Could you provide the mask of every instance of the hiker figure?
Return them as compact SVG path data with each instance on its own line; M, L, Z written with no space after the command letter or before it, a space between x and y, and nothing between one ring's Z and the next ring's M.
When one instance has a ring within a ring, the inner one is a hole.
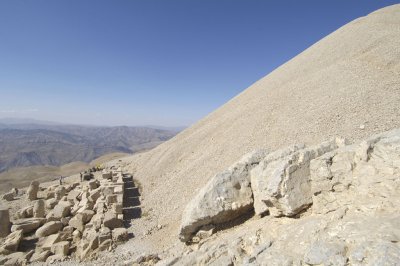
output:
M62 185L62 181L63 177L61 175L59 178L60 185Z
M80 173L80 177L81 183L83 180L83 175L81 171Z

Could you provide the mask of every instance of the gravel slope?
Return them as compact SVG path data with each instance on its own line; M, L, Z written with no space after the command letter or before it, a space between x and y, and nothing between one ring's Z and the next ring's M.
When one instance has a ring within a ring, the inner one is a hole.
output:
M377 11L355 20L334 32L254 84L220 108L180 134L149 152L126 158L127 170L133 171L143 187L142 204L151 217L151 222L146 219L138 219L134 225L139 230L158 224L165 225L162 230L157 231L146 238L154 250L161 250L179 242L177 235L183 208L196 193L213 175L229 166L244 154L256 148L265 147L271 150L291 144L302 142L308 144L321 142L336 134L354 140L400 126L400 5L395 5Z

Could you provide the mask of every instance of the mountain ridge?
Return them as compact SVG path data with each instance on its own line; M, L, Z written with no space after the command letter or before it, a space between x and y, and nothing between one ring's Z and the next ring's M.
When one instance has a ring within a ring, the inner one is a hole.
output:
M140 127L129 127L125 126L115 127L89 127L70 125L12 124L14 125L0 125L0 172L17 167L24 167L36 165L45 165L60 166L71 162L80 161L87 163L102 155L115 152L132 153L151 148L174 136L177 132L165 130Z

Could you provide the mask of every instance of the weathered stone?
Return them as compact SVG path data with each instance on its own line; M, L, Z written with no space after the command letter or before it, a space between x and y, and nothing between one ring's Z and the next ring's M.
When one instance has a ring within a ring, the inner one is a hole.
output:
M53 211L53 216L56 218L60 219L64 217L67 217L70 213L71 208L69 204L63 203L65 202L60 201L55 207Z
M209 224L221 224L232 220L249 211L253 208L253 195L250 184L250 172L266 155L266 150L259 150L246 155L238 162L233 165L227 170L213 177L200 191L191 201L184 210L180 232L180 239L185 242L191 239L198 229L203 226Z
M114 187L112 186L104 186L106 187L102 187L102 194L107 197L109 195L113 195L114 193Z
M39 199L34 203L33 210L33 217L37 218L41 218L45 217L45 201L41 199Z
M4 207L0 207L0 237L4 237L8 235L10 232L11 223L10 222L9 209Z
M95 214L91 220L91 222L93 225L97 230L100 229L103 223L104 218L104 214L96 213L98 214Z
M94 250L98 248L99 245L98 234L94 229L89 229L91 230L85 230L84 234L82 235L82 239L79 243L77 247L77 257L81 259L81 260L88 259L90 255Z
M61 241L61 234L59 233L55 233L57 234L52 234L44 238L42 238L38 244L42 250L45 250L50 251L52 246L56 243Z
M271 215L276 216L293 216L305 209L312 204L312 197L310 179L310 162L311 160L324 154L338 148L338 143L343 143L343 140L330 140L319 145L307 148L302 148L302 146L293 146L270 154L251 172L251 184L254 195L254 201L255 213L259 215L263 214L268 210Z
M69 222L69 226L75 228L81 232L83 232L84 228L84 215L81 213L77 213Z
M81 232L78 230L74 230L72 234L72 241L75 243L79 242L81 240L82 236Z
M17 252L10 254L6 256L6 262L3 264L6 266L13 266L26 265L27 262L33 253L33 251L26 253L21 252Z
M20 230L25 234L25 233L29 233L34 231L41 226L46 222L46 219L44 218L26 218L28 219L23 219L15 221L14 221L10 231L14 232Z
M67 196L67 199L70 201L74 202L78 201L78 197L80 196L80 191L76 190L73 190L69 192Z
M111 231L108 227L104 227L99 230L99 244L100 244L109 239L112 239L111 232Z
M60 199L66 195L66 190L64 186L60 186L56 188L55 192L55 196L56 200L62 200Z
M326 154L312 161L310 165L311 186L311 190L313 198L313 204L312 211L316 214L326 214L340 209L345 206L350 209L358 211L364 209L368 206L368 212L375 210L383 210L387 211L400 204L400 199L397 198L398 190L397 179L392 178L397 172L400 166L399 152L400 146L400 130L394 130L374 136L373 136L361 143L341 148ZM356 192L357 197L353 196Z
M129 239L129 235L127 229L123 228L114 228L116 229L112 230L112 237L113 241L117 243L127 241Z
M45 198L46 200L50 199L55 198L55 192L53 191L47 191L46 194Z
M70 242L68 241L60 241L62 242L55 243L51 248L52 253L54 253L56 255L67 256L69 254Z
M37 198L37 194L39 190L39 182L37 181L32 181L27 191L27 199L33 201L31 200L36 200Z
M49 250L44 250L46 251L36 251L32 256L30 259L30 261L31 263L36 262L45 262L48 257L52 254Z
M106 204L109 206L111 206L111 204L116 203L118 202L117 195L113 194L114 195L107 195L106 198Z
M33 217L33 206L30 206L26 207L20 210L16 213L17 218L20 219Z
M64 226L68 226L69 222L71 218L69 217L64 217L60 219L60 221L63 225Z
M103 171L102 176L103 179L111 179L112 177L112 172L109 172Z
M115 214L110 211L109 211L105 213L103 222L104 226L108 227L108 228L112 229L120 227L123 227L123 222L122 220L117 218Z
M105 212L106 207L105 206L105 202L101 200L97 200L96 204L94 208L95 209L97 213L101 214Z
M112 248L112 243L113 243L111 239L107 239L105 240L99 244L98 250L101 251L111 250Z
M2 199L8 201L13 201L14 199L14 194L15 196L14 192L9 192L4 194L3 193Z
M7 236L5 240L0 247L0 255L7 255L16 251L17 251L18 248L21 241L23 237L23 233L22 230L18 230L18 231L13 232Z
M311 265L335 265L342 266L347 265L347 259L345 255L345 246L341 244L337 243L328 243L319 241L312 244L307 252L304 257L304 262Z
M52 222L48 222L41 227L36 231L36 236L39 237L43 237L59 232L63 227L62 223L60 222L54 221L50 221Z
M88 182L89 189L92 190L97 189L99 185L98 181L96 180L92 180Z
M54 199L56 198L50 198L52 199L47 199L45 203L47 209L54 209L54 207L58 204L58 200Z
M118 214L122 214L122 203L113 203L112 205L112 209L111 207L113 213Z
M90 192L90 194L88 198L91 202L96 202L97 200L101 195L101 188L97 188Z
M95 212L90 210L86 210L76 214L69 222L69 225L77 229L81 232L83 232L85 228L85 226L84 225L89 222L92 218L94 216Z

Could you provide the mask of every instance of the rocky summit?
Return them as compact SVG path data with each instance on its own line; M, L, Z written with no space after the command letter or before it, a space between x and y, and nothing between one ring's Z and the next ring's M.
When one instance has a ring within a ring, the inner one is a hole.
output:
M351 22L324 38L250 87L221 107L175 137L147 152L138 154L105 164L106 170L80 182L78 176L66 177L65 184L51 183L32 183L29 188L9 191L2 196L0 214L0 262L14 265L32 262L55 262L64 265L82 263L92 265L399 265L400 259L400 46L400 5L393 5L379 10Z
M99 173L89 173L82 175L80 182L75 182L60 180L59 184L41 186L37 181L33 181L26 191L15 189L5 195L12 194L14 198L5 200L10 202L11 211L7 208L2 207L0 211L0 236L3 237L0 247L1 262L7 265L19 265L31 262L44 262L51 263L73 258L77 261L91 260L96 257L98 253L106 250L111 251L119 244L128 240L130 236L124 225L123 207L128 208L130 200L125 198L125 191L131 187L132 176L123 173L121 169L111 167ZM13 201L23 201L24 208L19 208Z

